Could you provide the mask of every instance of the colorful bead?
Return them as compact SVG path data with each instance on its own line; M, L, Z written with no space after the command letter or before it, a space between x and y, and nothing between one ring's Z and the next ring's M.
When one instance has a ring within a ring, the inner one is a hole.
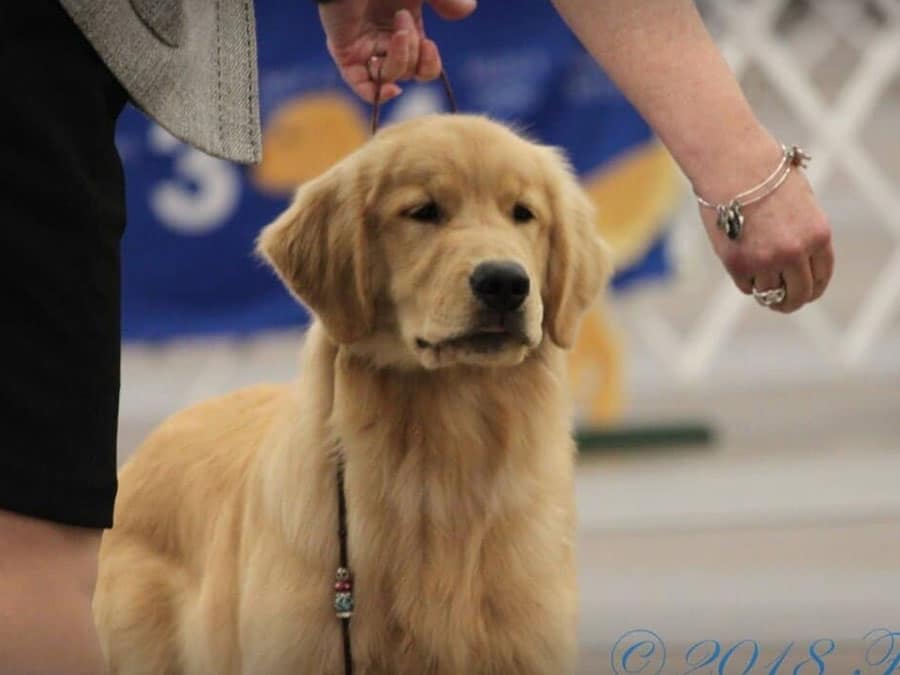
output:
M352 591L352 581L350 573L348 569L344 567L338 567L336 574L334 608L338 618L345 619L352 617L354 607L354 603Z
M352 593L346 592L340 592L335 594L334 608L337 614L338 618L350 618L352 615L354 607L354 603Z

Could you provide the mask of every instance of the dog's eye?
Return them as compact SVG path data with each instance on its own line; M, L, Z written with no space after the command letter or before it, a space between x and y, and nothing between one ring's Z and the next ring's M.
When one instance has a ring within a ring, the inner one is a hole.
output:
M529 222L534 219L534 215L531 210L522 204L515 204L513 211L513 217L516 222L523 223Z
M417 207L407 212L407 216L417 221L429 223L438 223L441 219L442 213L437 203L432 201Z

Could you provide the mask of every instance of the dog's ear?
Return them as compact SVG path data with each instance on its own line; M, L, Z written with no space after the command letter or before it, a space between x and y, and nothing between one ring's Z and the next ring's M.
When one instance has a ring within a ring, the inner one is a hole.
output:
M554 150L555 162L559 168L552 177L550 188L553 211L544 298L544 326L552 341L564 349L571 348L575 341L582 316L608 281L612 272L612 258L610 249L597 233L597 219L594 204L580 186L573 172L563 157Z
M374 312L368 256L369 250L363 206L364 194L359 174L346 164L342 163L300 187L291 205L275 221L263 228L257 240L256 250L272 267L292 294L316 314L333 340L340 343L354 342L371 331L374 321Z

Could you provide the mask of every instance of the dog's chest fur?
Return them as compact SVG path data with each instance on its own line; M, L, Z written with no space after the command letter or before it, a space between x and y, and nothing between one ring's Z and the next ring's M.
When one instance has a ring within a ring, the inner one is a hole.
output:
M352 625L354 656L366 672L403 673L565 673L574 626L575 585L572 542L574 524L570 456L551 456L555 453L571 453L571 444L559 441L568 431L563 420L544 419L538 411L562 407L551 398L565 395L557 355L543 350L520 367L500 370L442 371L404 375L374 370L349 356L337 357L332 422L347 462L346 487L349 515L349 549L354 571L357 609ZM396 414L384 415L385 406L396 406Z

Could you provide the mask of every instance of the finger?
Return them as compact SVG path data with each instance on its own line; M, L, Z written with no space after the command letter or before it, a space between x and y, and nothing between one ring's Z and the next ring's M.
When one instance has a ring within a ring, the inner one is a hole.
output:
M374 103L375 98L376 84L370 80L356 81L350 85L356 95L357 95L368 103ZM379 100L382 102L392 99L402 93L402 89L394 83L382 84Z
M772 307L778 311L789 313L795 311L810 301L813 293L813 278L809 261L805 259L801 262L792 264L786 267L782 275L788 292L783 302Z
M780 273L774 272L760 272L753 277L752 282L752 287L760 291L770 290L779 288L783 282Z
M426 39L421 42L418 67L416 73L416 79L424 81L433 80L439 76L442 68L442 64L437 45L431 40Z
M732 278L737 288L743 293L747 295L751 294L752 292L754 281L752 278L748 278L733 276Z
M406 45L407 49L407 70L396 79L408 79L415 76L418 63L421 38L423 34L422 30L409 11L404 9L397 12L394 17L394 32L399 32L404 31L408 33Z
M386 52L385 56L382 62L382 79L386 82L390 82L406 78L406 74L410 68L409 57L409 42L412 36L408 30L403 29L395 32L391 35Z
M419 39L419 33L411 14L408 10L400 10L394 16L392 29L384 62L383 77L385 81L405 80L414 77L418 61Z
M828 285L833 274L834 261L833 246L829 243L823 250L811 256L810 261L814 286L812 296L812 300L818 299L824 292Z
M380 63L372 64L354 64L340 67L340 73L343 79L356 95L368 103L374 103L376 87L374 80L380 67ZM382 86L380 98L383 101L396 97L402 91L395 83L387 83Z
M417 72L420 55L420 50L421 40L418 31L410 31L407 46L407 70L403 74L401 79L411 79L415 77Z
M458 20L467 17L476 9L477 5L476 0L429 0L429 3L435 11L442 19L449 20Z

